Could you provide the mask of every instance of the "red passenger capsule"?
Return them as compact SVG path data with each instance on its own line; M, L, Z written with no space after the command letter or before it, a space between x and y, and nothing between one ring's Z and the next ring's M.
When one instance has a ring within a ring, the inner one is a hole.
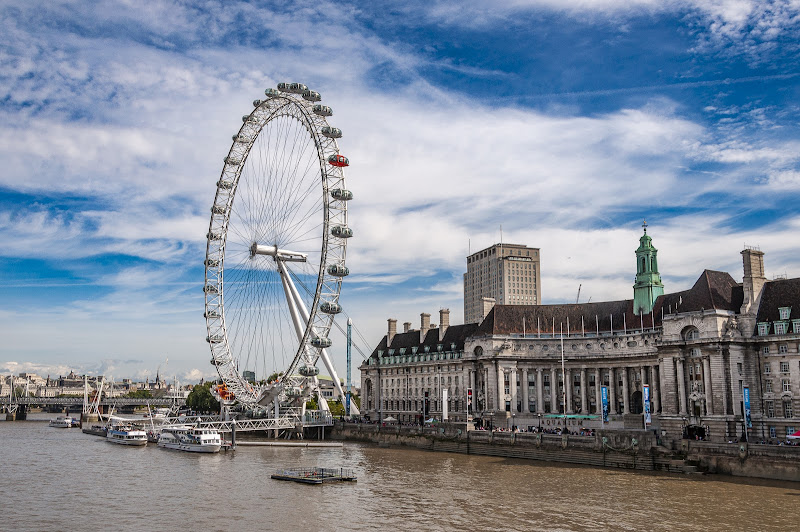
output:
M332 165L338 167L345 167L349 166L349 160L344 156L339 154L335 154L328 157L328 162Z

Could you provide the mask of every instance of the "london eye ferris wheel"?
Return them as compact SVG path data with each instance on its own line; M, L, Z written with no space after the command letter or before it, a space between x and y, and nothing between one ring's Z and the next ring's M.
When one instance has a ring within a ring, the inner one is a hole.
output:
M348 224L347 205L354 195L346 188L344 170L350 161L339 153L337 142L343 132L327 123L332 108L320 103L320 94L299 83L279 83L277 89L266 89L264 100L255 100L253 112L244 116L224 163L211 210L205 261L205 315L212 362L225 386L225 394L246 408L264 408L276 401L287 407L304 407L306 400L316 395L323 410L328 407L320 392L317 362L321 361L342 397L341 385L327 350L333 343L329 336L335 315L342 311L339 301L342 279L350 273L345 263L347 242L353 233ZM277 382L259 384L245 378L245 371L264 377L275 368L284 368Z

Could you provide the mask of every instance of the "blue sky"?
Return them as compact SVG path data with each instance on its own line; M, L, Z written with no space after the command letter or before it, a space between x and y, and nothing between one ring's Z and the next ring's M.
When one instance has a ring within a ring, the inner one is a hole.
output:
M252 101L281 81L299 81L320 92L336 113L329 122L345 132L338 146L352 161L346 177L357 198L351 205L350 274L340 300L366 339L366 351L382 337L389 316L418 325L420 313L450 307L452 324L462 322L462 280L467 253L503 240L542 248L543 302L572 301L580 283L582 301L631 298L635 255L643 217L649 221L667 291L687 289L705 268L729 271L738 279L742 245L759 245L766 254L767 275L800 275L796 253L800 214L800 2L788 0L546 0L425 2L20 1L8 0L0 6L0 212L4 347L0 355L0 373L31 371L53 375L71 370L125 377L154 377L157 368L186 381L213 376L202 315L202 266L209 211L224 156ZM340 373L344 372L342 341L332 351Z

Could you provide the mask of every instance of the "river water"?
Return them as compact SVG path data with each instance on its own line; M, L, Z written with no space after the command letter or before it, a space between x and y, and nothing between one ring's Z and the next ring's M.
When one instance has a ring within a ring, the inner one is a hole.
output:
M598 530L800 530L800 483L734 480L728 477L647 473L566 466L529 461L347 444L338 448L239 447L235 452L204 455L165 450L152 445L138 448L116 445L74 429L55 429L40 421L0 422L3 466L0 470L0 530L196 530L202 532L240 530ZM352 468L359 482L315 486L270 480L275 469L311 466ZM33 418L46 419L55 415L33 414Z

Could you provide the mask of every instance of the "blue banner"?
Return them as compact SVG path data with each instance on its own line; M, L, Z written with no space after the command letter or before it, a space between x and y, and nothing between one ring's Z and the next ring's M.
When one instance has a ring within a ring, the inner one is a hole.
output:
M350 415L350 400L351 398L350 393L346 393L345 398L345 415L349 417Z
M743 396L745 415L745 419L747 428L752 428L751 412L749 387L743 387Z
M608 387L602 385L601 389L602 407L602 420L604 423L608 422L609 414L609 404L608 391Z
M643 395L644 417L645 425L648 425L652 423L651 415L650 402L650 385L643 385Z

